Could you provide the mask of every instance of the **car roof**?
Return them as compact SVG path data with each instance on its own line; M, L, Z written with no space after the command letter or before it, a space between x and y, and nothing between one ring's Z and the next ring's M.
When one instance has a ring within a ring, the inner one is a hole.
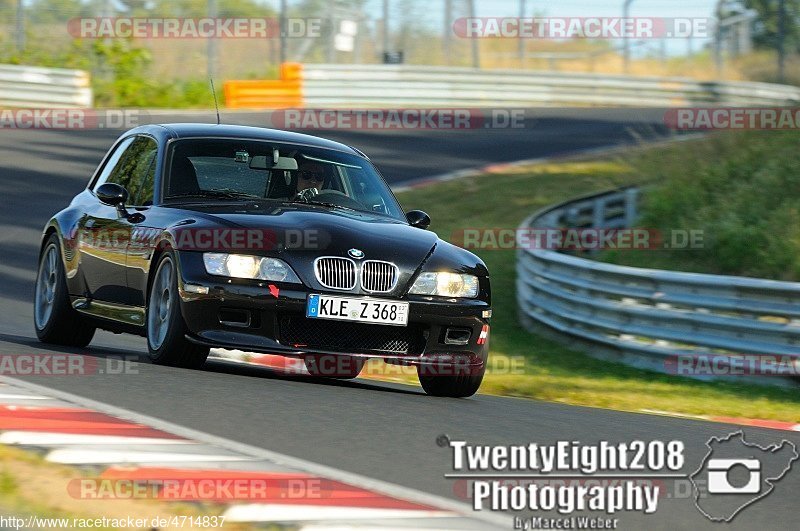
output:
M154 128L168 131L170 138L179 139L210 137L235 138L267 140L290 143L303 144L315 147L331 149L342 151L364 157L364 153L344 144L316 136L276 129L239 125L200 123L166 123L140 126L127 132L126 135L140 133L153 133Z

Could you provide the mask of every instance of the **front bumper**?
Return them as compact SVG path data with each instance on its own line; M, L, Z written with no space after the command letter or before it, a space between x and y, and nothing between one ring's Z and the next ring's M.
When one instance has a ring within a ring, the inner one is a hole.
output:
M338 291L312 290L304 286L211 276L206 273L198 253L180 253L181 271L180 295L182 313L188 329L187 337L190 341L211 347L277 354L294 357L323 354L381 359L394 364L479 367L484 365L488 356L488 332L490 305L479 299L444 299L437 297L415 296L390 297L386 299L408 301L410 306L408 327L398 327L305 318L307 296L312 293L328 293L336 295L361 296ZM451 344L453 332L448 338L448 331L457 331L460 338L467 337L465 344Z

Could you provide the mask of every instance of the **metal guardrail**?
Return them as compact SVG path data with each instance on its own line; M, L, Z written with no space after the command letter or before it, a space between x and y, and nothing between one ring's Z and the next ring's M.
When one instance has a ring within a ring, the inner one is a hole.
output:
M762 382L788 384L786 377L758 378L753 374L749 356L762 355L759 371L784 371L796 367L800 360L800 283L728 276L645 269L614 265L549 250L525 248L517 252L517 297L520 321L531 331L548 332L595 356L661 372L712 379L715 372L729 372ZM635 222L638 190L630 188L577 199L551 207L532 215L521 224L520 229L576 228L629 228Z
M4 107L31 108L90 108L93 104L93 98L89 74L85 71L52 68L48 68L14 65L0 65L0 104Z
M561 105L610 105L663 107L717 105L727 106L770 105L778 106L800 104L800 87L750 82L704 82L682 78L635 77L603 74L556 72L539 72L403 65L364 65L308 64L303 66L303 100L306 107L369 106L534 106Z

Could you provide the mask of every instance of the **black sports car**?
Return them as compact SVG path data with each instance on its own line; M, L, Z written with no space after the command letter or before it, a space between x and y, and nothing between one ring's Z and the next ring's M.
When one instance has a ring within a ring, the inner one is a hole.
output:
M394 364L416 365L422 386L430 395L469 396L477 392L487 365L491 288L487 268L474 254L445 242L427 229L431 219L422 211L404 213L383 179L364 154L352 147L308 135L252 127L196 124L138 126L122 135L110 149L85 189L45 225L35 292L35 329L41 341L76 346L87 346L97 328L145 335L153 363L194 368L203 365L211 347L269 353L302 358L310 374L338 378L356 378L368 358L377 357Z

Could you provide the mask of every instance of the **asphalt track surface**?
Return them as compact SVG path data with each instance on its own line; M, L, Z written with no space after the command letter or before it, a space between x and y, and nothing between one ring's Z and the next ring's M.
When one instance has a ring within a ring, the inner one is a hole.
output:
M435 444L441 434L473 444L548 444L561 440L582 442L680 439L686 444L685 474L695 471L706 453L705 443L713 436L725 436L738 427L693 420L570 406L561 404L480 395L466 400L427 398L420 388L360 380L342 383L278 375L266 369L211 360L203 370L191 371L155 366L147 363L144 339L101 332L83 353L93 357L124 356L134 361L135 374L29 377L29 381L165 420L203 432L422 491L466 502L461 483L443 477L452 470L452 452ZM32 295L40 233L45 220L83 188L94 168L119 131L102 130L84 131L0 131L0 257L0 354L24 354L79 351L44 346L36 341L32 325ZM455 170L635 142L637 138L662 134L659 112L567 110L530 115L525 129L462 131L337 131L322 135L357 146L370 156L392 184L405 183ZM796 465L769 496L746 509L728 527L735 529L783 529L796 527L796 493L800 491L800 471ZM618 514L621 528L694 529L712 525L695 508L690 498L662 498L656 515ZM800 433L744 428L748 441L764 445L788 439L800 447ZM223 115L224 122L260 124L263 117L257 114ZM156 121L199 121L194 118L161 116ZM512 524L513 513L508 513L508 529Z

